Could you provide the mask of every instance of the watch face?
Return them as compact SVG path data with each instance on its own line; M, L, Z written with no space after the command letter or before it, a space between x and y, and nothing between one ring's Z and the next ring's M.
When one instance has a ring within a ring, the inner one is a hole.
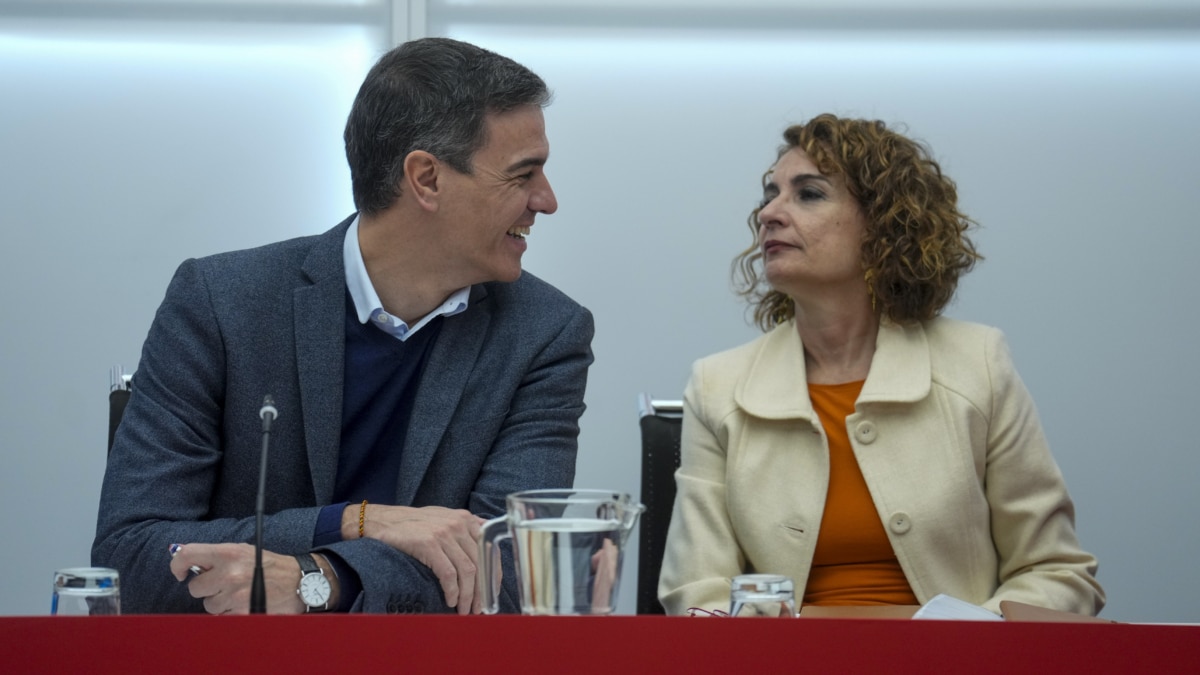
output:
M331 593L331 588L329 582L323 574L306 574L301 578L299 588L300 598L310 607L324 607L328 601Z

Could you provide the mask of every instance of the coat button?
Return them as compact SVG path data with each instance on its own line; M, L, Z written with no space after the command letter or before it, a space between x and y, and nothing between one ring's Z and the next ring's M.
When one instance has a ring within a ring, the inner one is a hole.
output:
M867 421L862 421L856 426L855 431L856 438L862 443L869 444L873 442L877 436L877 429L873 422Z
M889 519L889 529L896 534L906 534L911 528L911 520L908 514L904 512L895 512Z

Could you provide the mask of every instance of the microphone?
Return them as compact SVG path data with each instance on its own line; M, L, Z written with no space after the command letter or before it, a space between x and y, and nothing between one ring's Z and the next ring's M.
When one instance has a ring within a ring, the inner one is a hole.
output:
M265 585L263 577L262 555L263 549L262 536L269 441L271 424L278 415L272 396L266 395L259 413L263 422L260 470L256 504L255 563L253 573L249 614L263 614L266 610Z

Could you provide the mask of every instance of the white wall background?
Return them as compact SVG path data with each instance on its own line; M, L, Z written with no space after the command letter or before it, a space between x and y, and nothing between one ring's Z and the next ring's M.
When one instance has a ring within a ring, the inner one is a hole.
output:
M883 119L930 143L981 229L975 237L986 258L965 280L949 315L1003 327L1073 493L1081 539L1100 559L1110 618L1128 621L1200 621L1200 587L1191 571L1200 551L1196 489L1200 457L1187 421L1199 404L1200 361L1193 346L1200 296L1192 253L1200 248L1194 158L1200 155L1200 11L1180 2L1061 1L1055 5L925 2L864 12L872 2L704 2L702 10L682 11L668 2L633 4L502 2L428 2L428 32L468 39L513 57L539 72L557 92L547 118L560 211L535 227L525 265L593 309L597 329L576 484L639 492L636 393L678 398L692 360L756 336L729 287L729 262L749 241L745 221L785 125L825 111ZM10 544L0 556L0 614L45 614L52 569L87 561L105 456L107 369L117 361L131 367L172 270L184 258L324 230L350 211L349 185L340 143L341 125L358 83L386 41L378 12L288 22L257 15L224 25L185 12L112 22L95 15L82 22L4 9L29 4L0 0L0 298L7 317L1 364L10 381L0 411L0 528ZM631 613L636 557L627 560L621 608Z

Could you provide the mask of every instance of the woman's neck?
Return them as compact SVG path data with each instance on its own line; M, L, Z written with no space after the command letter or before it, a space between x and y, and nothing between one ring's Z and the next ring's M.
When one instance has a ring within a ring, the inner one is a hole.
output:
M844 303L828 303L822 306L796 304L796 324L804 349L808 383L817 384L837 384L863 380L867 377L874 354L879 324L879 320L867 301Z

